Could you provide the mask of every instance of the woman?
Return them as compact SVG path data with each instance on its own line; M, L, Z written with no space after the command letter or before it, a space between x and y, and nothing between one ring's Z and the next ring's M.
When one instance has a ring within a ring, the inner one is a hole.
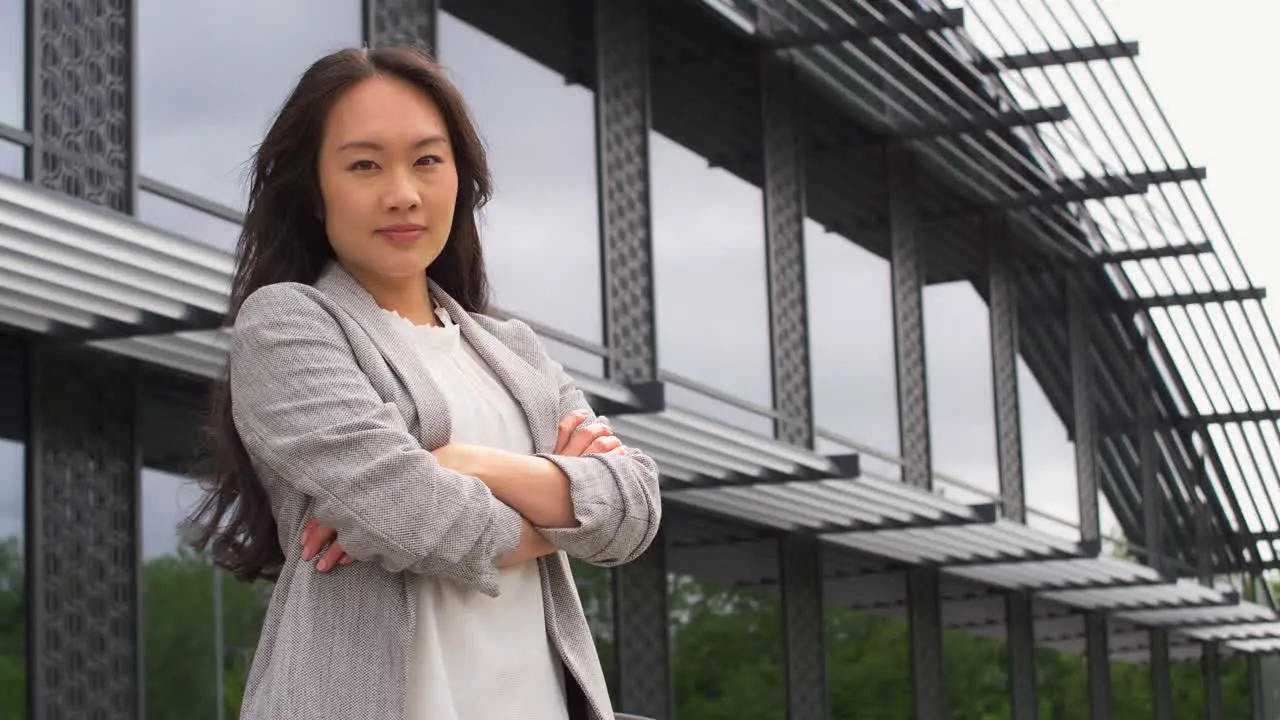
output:
M608 567L629 562L644 551L657 533L661 513L656 466L644 453L622 448L525 324L484 317L487 286L475 215L491 192L483 148L458 92L428 58L408 48L335 52L312 65L285 103L257 153L231 297L232 336L227 379L215 396L212 430L219 464L215 485L194 516L217 562L243 579L277 578L243 701L242 718L429 718L433 720L613 718L602 672L565 555Z

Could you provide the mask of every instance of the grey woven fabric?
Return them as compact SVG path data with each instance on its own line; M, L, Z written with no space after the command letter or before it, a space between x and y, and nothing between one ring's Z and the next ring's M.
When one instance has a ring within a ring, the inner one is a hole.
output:
M236 322L229 354L234 421L270 497L286 559L269 606L241 708L244 719L379 720L404 717L408 662L417 605L411 573L431 573L492 595L497 592L495 559L517 548L522 520L514 510L497 500L480 480L441 467L429 451L449 442L449 417L439 391L410 347L351 274L334 262L313 286L285 282L260 289L245 301ZM548 635L586 699L589 718L613 718L607 688L565 555L608 567L629 562L645 551L659 528L661 508L656 465L641 451L574 458L551 457L559 419L588 404L524 323L469 315L433 283L432 296L458 323L464 336L494 370L525 411L538 453L556 462L567 473L579 528L544 531L561 552L540 559ZM322 574L301 559L301 531L312 516L337 530L344 550L360 561Z

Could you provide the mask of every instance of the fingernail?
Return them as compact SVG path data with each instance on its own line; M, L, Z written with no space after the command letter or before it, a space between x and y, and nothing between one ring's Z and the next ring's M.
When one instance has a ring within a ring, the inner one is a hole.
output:
M347 557L348 558L344 558L341 562L342 565L348 565L352 563L354 559L353 558Z
M321 572L326 572L329 568L329 560L322 560L317 563L317 569Z

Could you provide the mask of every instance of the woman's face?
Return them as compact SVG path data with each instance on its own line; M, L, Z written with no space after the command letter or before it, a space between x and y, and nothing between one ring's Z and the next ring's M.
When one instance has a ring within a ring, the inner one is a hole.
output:
M376 76L355 85L336 101L327 120L318 163L324 222L330 244L340 262L360 280L378 283L420 275L439 256L449 236L457 198L458 175L452 154L447 126L439 109L429 97L409 83L394 77Z

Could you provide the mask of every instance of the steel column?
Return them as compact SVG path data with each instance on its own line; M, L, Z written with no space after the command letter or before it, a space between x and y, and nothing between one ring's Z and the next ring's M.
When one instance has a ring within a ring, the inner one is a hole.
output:
M942 620L939 569L931 567L912 567L907 570L907 582L909 629L911 645L911 667L916 720L945 720L948 716L948 699L944 677L944 662L942 640Z
M1014 274L1007 235L1007 219L1001 215L987 218L986 227L988 254L988 298L990 335L1000 491L1005 517L1025 524L1026 515L1017 370L1018 348L1018 327Z
M613 572L614 615L617 659L617 710L657 720L668 720L674 717L672 681L668 635L668 600L666 532L661 530L650 547L640 558Z
M900 443L900 454L904 461L902 472L904 483L924 488L932 488L932 476L928 412L922 288L924 279L923 256L919 249L919 210L917 205L913 162L906 150L897 144L888 144L885 149L888 198L896 373Z
M1094 398L1095 377L1092 355L1093 309L1080 277L1070 274L1066 279L1073 415L1073 435L1074 439L1081 540L1091 544L1100 540L1097 425Z
M1201 665L1204 686L1205 716L1206 720L1223 720L1224 709L1221 685L1222 664L1219 645L1216 641L1203 644Z
M1253 711L1252 714L1255 720L1275 720L1280 717L1280 655L1274 654L1258 655L1249 655L1248 661Z
M1160 629L1149 630L1151 692L1153 703L1153 717L1157 720L1173 720L1175 713L1173 700L1168 631Z
M407 44L429 51L434 57L438 44L438 24L439 0L364 0L363 7L364 39L371 48L395 44Z
M594 4L595 92L598 189L600 223L604 336L609 353L605 363L608 378L631 385L657 380L649 152L650 114L648 4L645 0L597 0ZM668 635L666 532L661 532L641 558L613 571L618 710L660 720L674 715Z
M1110 676L1107 621L1105 614L1100 611L1090 611L1085 613L1087 680L1090 714L1091 720L1111 720L1111 681Z
M1038 719L1037 677L1035 653L1034 621L1031 592L1027 591L1012 591L1005 595L1008 654L1008 673L1011 695L1012 716L1021 720L1034 720Z
M796 113L794 93L796 67L782 55L766 52L761 55L759 68L762 100L765 229L771 340L773 404L780 414L775 423L775 435L784 441L804 447L811 447L814 440L808 343L804 241L805 202L802 139ZM772 11L760 13L761 30L765 35L786 29L775 27L788 11L786 3L775 2Z
M779 563L780 567L788 716L789 720L825 720L828 716L828 694L826 680L825 624L824 620L822 554L821 542L814 536L788 533L779 538Z
M139 596L139 512L140 456L135 434L137 405L134 379L128 363L80 349L34 346L29 359L26 461L27 505L28 638L30 663L27 677L31 717L40 720L65 717L126 718L143 717Z
M1155 412L1152 384L1145 368L1140 365L1137 372L1138 381L1135 390L1138 394L1135 400L1136 412L1136 426L1139 466L1140 488L1143 510L1144 541L1143 556L1146 564L1160 572L1164 572L1165 566L1162 525L1163 501L1159 486L1158 458L1156 445ZM1139 354L1143 360L1146 356L1145 350Z
M129 0L28 0L27 26L31 65L27 88L27 125L33 133L33 144L27 156L27 175L34 184L125 213L133 210L136 185L133 66L134 3Z
M597 0L595 4L596 60L596 125L600 218L604 336L610 352L605 365L610 379L625 383L653 382L657 376L649 156L650 104L647 1L639 0Z

